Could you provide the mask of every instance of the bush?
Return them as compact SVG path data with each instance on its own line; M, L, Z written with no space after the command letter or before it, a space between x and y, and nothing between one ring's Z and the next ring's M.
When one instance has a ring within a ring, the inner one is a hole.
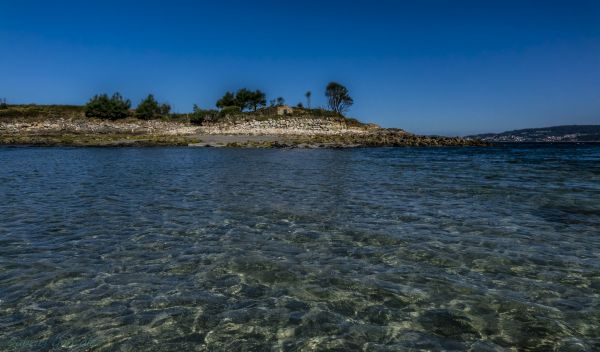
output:
M160 105L159 110L159 114L162 116L168 116L171 110L171 106L168 104L166 103L164 103Z
M112 97L109 98L107 94L102 94L94 96L85 106L85 115L88 117L95 117L114 120L124 118L130 115L129 109L131 105L130 99L125 99L118 93L114 93Z
M362 123L358 120L354 118L351 118L345 117L345 119L347 126L355 127L359 127L365 125Z
M0 109L8 109L8 105L5 98L1 98L3 99L0 99Z
M304 109L305 113L310 115L318 117L341 117L342 115L334 111L324 109L320 108L317 108L313 109Z
M148 97L141 101L136 109L135 114L137 118L146 120L168 116L171 108L170 105L163 103L164 104L159 104L151 93Z
M241 108L237 106L230 106L228 107L224 107L219 113L219 117L225 117L240 114L241 112Z
M202 125L204 122L214 120L218 116L219 112L215 110L204 110L200 108L196 105L195 104L193 108L193 112L190 116L190 123L197 125Z

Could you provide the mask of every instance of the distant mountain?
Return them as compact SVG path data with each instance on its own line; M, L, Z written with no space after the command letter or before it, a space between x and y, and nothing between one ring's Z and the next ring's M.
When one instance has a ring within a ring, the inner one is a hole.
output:
M566 125L559 126L540 128L523 129L503 132L495 134L493 133L473 135L466 137L472 139L480 139L489 142L600 142L600 125Z

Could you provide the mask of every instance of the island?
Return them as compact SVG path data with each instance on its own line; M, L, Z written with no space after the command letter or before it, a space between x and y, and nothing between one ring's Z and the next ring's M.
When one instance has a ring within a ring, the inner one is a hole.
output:
M293 107L285 104L283 98L274 99L267 105L264 93L245 89L226 93L216 102L217 109L202 109L195 105L191 113L171 113L169 104L157 102L152 94L140 102L135 109L131 109L131 102L117 93L110 96L106 94L95 95L86 105L72 105L0 104L0 145L68 146L177 146L210 147L298 148L398 147L409 146L483 146L488 144L478 139L469 138L416 135L398 128L383 128L371 123L364 123L348 117L343 114L353 102L345 87L333 82L327 86L326 93L330 108L310 108L310 92L306 93L308 107L300 103Z

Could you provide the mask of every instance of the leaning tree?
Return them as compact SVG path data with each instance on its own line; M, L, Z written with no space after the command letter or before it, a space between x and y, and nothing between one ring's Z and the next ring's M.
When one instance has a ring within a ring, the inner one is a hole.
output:
M336 82L332 82L327 85L326 89L325 94L328 100L328 105L331 110L339 114L346 112L353 103L353 99L349 95L348 89L342 85Z

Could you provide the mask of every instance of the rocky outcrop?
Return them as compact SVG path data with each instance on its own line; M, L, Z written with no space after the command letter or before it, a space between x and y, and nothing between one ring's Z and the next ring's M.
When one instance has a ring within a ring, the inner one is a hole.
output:
M256 135L305 135L309 136L320 135L366 134L380 128L374 124L352 126L342 119L305 117L286 117L284 118L279 118L260 120L244 120L229 122L224 122L207 124L201 127L200 131L206 134L233 134Z
M139 135L143 134L154 135L186 135L198 133L198 127L183 123L157 120L147 120L130 119L114 121L84 118L56 118L54 119L27 121L20 120L0 121L0 134L48 134L52 135L57 134L128 134Z
M351 126L345 120L331 118L289 117L258 120L240 120L210 123L200 126L192 125L185 121L141 120L132 118L114 121L85 118L62 118L57 118L41 120L20 120L0 121L0 134L59 134L63 133L76 134L120 134L177 135L210 134L275 135L304 135L308 136L323 135L364 134L379 129L376 125L365 125Z
M12 118L0 118L0 144L65 145L96 146L133 145L182 145L248 147L272 147L276 148L297 147L307 148L318 147L334 148L355 147L408 146L477 146L485 144L478 140L467 140L460 138L432 137L414 135L399 129L390 129L371 124L363 124L358 121L337 116L333 117L311 116L229 116L216 122L207 121L200 125L191 124L186 116L164 120L142 120L131 118L115 121L87 118L80 113L71 115L47 116L43 115Z

